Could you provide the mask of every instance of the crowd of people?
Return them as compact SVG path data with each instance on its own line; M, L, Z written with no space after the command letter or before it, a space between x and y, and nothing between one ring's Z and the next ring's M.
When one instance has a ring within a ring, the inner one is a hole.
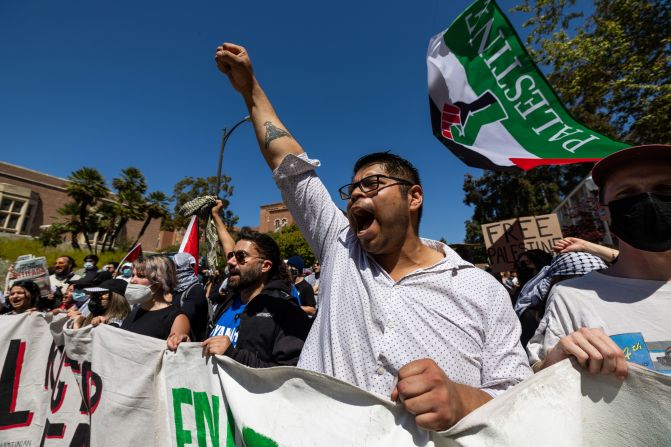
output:
M671 146L657 145L633 147L608 156L595 165L592 176L599 188L600 210L619 240L619 251L574 238L563 239L555 245L556 256L533 249L518 256L514 270L497 278L465 261L444 243L418 237L424 197L419 173L409 161L388 152L368 154L355 163L350 183L338 190L347 205L343 214L315 172L321 162L310 158L280 120L254 74L247 50L235 44L224 44L216 49L215 62L247 104L261 150L291 214L321 263L307 272L302 258L294 256L285 261L271 236L243 229L236 240L228 233L220 215L221 201L212 206L212 214L228 266L221 284L202 284L194 270L196 260L188 254L148 257L120 267L115 278L105 269L98 271L95 257L86 260L84 276L73 275L73 261L64 257L57 260L52 281L64 289L51 312L66 312L74 327L105 324L165 340L171 350L184 341L200 341L204 355L225 355L251 367L289 365L323 373L399 402L416 417L416 423L427 430L444 431L475 409L539 371L570 357L589 372L627 377L626 354L609 336L626 333L640 333L649 344L671 347L671 195ZM13 285L7 300L14 315L38 307L39 290L24 282Z

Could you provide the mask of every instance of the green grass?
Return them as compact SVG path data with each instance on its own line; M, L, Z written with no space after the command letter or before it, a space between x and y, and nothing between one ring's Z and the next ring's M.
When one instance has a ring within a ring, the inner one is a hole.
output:
M46 257L49 266L53 266L58 256L70 256L74 258L79 269L82 266L84 257L90 252L85 247L81 250L76 250L70 247L56 248L58 247L44 247L39 240L31 239L13 239L0 237L0 281L4 281L7 269L11 263L15 261L18 256L27 254L31 254L37 257ZM106 264L113 261L118 262L126 255L127 251L110 251L108 252L98 253L99 260L98 267L101 268Z

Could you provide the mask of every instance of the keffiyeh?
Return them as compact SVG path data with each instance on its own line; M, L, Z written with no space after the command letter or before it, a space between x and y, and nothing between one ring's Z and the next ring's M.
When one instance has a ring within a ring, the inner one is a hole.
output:
M211 209L218 199L216 196L200 196L184 204L179 210L179 214L185 217L196 215L201 219L206 221L205 230L206 259L209 268L214 268L217 264L217 255L218 237L216 227L211 215Z
M605 269L607 266L602 259L594 255L584 252L570 252L557 255L549 265L542 268L540 272L530 280L521 290L515 305L515 312L520 316L528 307L536 307L539 303L547 298L552 285L552 279L558 276L579 275L583 275L595 270Z

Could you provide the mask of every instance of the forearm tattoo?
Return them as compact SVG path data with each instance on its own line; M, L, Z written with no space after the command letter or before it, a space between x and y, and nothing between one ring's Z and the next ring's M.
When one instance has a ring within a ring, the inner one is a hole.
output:
M266 129L265 138L265 148L268 149L270 143L274 140L282 137L286 137L293 138L286 130L276 127L271 121L265 121L264 125Z

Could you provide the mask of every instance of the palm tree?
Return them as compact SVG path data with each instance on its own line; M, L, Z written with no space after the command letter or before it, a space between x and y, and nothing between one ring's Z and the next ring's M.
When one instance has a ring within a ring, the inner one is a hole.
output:
M83 230L79 220L79 205L75 202L69 202L57 210L60 215L66 218L65 222L60 222L65 230L71 234L71 244L74 249L80 249L80 247L77 238L78 234Z
M105 184L104 178L97 169L88 167L83 167L78 170L73 172L68 178L68 182L66 185L66 192L78 205L78 215L80 226L79 231L83 232L87 248L91 251L93 251L88 234L88 232L96 229L88 227L87 222L90 207L94 206L98 201L108 195L109 191Z
M136 239L130 247L134 247L144 234L152 219L166 218L169 214L169 210L168 206L169 202L169 197L161 191L153 191L146 197L147 203L145 208L146 218Z
M117 194L115 206L116 224L113 234L108 240L109 248L116 242L121 231L130 219L137 220L142 220L145 216L146 201L144 195L147 189L146 179L142 172L138 169L133 167L129 167L122 170L120 178L114 178L112 184L113 188L117 190Z

